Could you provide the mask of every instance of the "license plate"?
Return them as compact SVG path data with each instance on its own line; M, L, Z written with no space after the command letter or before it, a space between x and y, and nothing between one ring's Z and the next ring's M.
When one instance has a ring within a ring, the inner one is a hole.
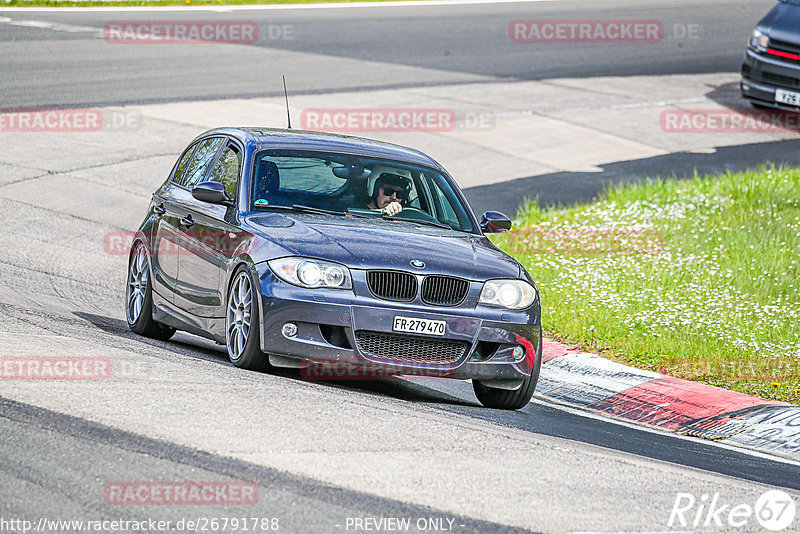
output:
M399 316L395 316L393 323L393 331L409 333L413 333L440 336L446 335L446 321L432 320Z
M775 95L775 101L781 103L787 104L795 106L800 106L800 93L782 90L783 89L777 89Z

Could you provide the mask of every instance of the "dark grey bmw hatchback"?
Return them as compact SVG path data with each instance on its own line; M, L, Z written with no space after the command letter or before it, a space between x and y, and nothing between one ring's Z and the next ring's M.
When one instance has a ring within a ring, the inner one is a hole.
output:
M509 230L512 222L499 212L486 212L478 222L454 181L436 161L416 150L367 139L294 130L223 128L201 134L180 156L167 180L157 189L131 247L125 306L129 326L137 334L167 340L179 329L226 344L229 358L238 367L255 370L283 367L301 368L307 377L340 379L400 375L418 375L471 380L478 400L487 407L517 409L527 405L534 391L541 366L542 331L539 294L531 277L517 261L493 245L484 234Z

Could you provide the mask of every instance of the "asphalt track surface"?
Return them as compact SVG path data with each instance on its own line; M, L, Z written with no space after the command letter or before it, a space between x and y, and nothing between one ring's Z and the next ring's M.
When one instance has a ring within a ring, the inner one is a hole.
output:
M153 46L107 45L101 37L86 40L86 32L6 25L2 25L2 77L0 83L3 107L99 105L274 95L281 93L280 74L286 73L292 93L315 93L444 84L494 79L525 80L571 77L692 73L738 71L743 57L743 46L749 31L774 2L770 0L746 1L604 0L597 2L560 0L545 2L453 6L397 7L282 11L185 12L175 11L160 15L151 11L117 12L24 13L0 10L0 15L16 20L35 20L101 30L109 21L142 20L245 20L257 23L263 36L256 44L210 49L206 46ZM664 40L649 45L572 43L529 45L511 42L508 32L509 22L519 19L623 19L658 20L664 25ZM680 37L691 31L695 39Z
M32 181L28 200L0 198L0 355L109 355L124 368L139 369L98 384L0 384L0 517L54 519L232 517L242 514L236 507L124 507L105 504L101 490L108 481L245 480L258 484L260 500L245 515L280 518L283 532L343 532L348 517L452 518L457 532L669 530L667 520L677 493L709 494L718 492L734 504L750 502L771 486L800 491L800 465L706 442L639 428L538 401L515 413L480 408L468 383L439 380L402 380L350 383L308 383L292 372L246 373L231 366L220 346L181 333L168 343L145 340L128 332L121 309L125 260L91 248L114 223L115 215L93 207L100 197L65 198L63 208L39 208L35 164L12 181ZM66 31L0 24L0 88L3 107L70 106L174 101L274 94L275 73L287 72L295 92L316 93L510 78L531 79L609 74L664 74L737 70L744 35L773 2L605 2L588 4L568 2L225 14L266 24L293 24L295 40L259 44L276 63L253 62L252 47L152 47L144 56ZM536 18L659 18L668 29L676 24L698 24L705 38L691 45L670 41L648 48L567 47L531 50L510 46L505 32L509 19ZM142 20L148 14L4 12L1 17L56 22L74 27L101 27L110 17ZM552 194L555 203L587 199L597 193L578 179ZM120 187L146 201L159 178L143 176ZM140 217L141 202L115 205L122 218ZM188 16L176 11L165 18L175 20ZM191 17L220 19L219 12ZM760 531L757 522L741 531ZM775 146L777 154L796 145Z

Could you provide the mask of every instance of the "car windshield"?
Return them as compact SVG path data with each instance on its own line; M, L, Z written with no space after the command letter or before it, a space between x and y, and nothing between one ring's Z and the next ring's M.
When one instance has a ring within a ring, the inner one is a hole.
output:
M376 205L379 192L396 191L393 199L401 204L403 210L393 216L392 220L404 220L473 233L475 229L469 210L447 178L433 169L404 162L327 152L290 150L276 151L259 151L254 160L250 207L254 210L298 208L306 211L311 208L344 214L382 217ZM389 185L393 179L404 186Z

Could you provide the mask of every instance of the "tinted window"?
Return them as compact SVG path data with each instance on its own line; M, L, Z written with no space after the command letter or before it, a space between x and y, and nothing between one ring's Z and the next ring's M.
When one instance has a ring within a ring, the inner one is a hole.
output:
M200 142L191 159L187 166L185 174L179 184L190 189L201 181L210 163L223 142L223 138L215 137Z
M274 162L280 176L280 189L286 191L296 191L325 194L334 192L342 188L348 180L335 176L332 172L332 162L321 155L317 157L301 156L302 157L280 156L275 156L266 156L262 159ZM342 167L340 163L335 167Z
M236 195L236 187L241 167L241 156L239 150L234 146L224 147L218 159L207 178L207 180L221 183L224 187L229 197L233 199Z
M438 197L442 209L443 215L442 221L447 223L451 225L458 224L458 219L452 206L448 199L444 195L440 189L436 186L434 186L434 190Z
M177 165L177 167L172 179L173 182L180 183L185 171L189 161L197 145L192 145L183 155Z
M446 224L454 228L471 228L470 220L462 202L458 198L449 183L440 174L428 172L425 177L428 185L434 196L431 200L435 208L435 216L438 221Z

